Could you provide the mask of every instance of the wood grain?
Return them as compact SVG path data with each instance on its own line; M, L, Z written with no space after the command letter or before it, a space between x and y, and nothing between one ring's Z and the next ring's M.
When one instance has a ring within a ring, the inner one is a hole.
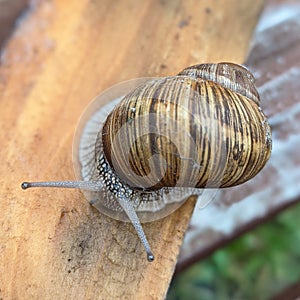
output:
M229 61L241 63L246 56L251 34L262 6L263 0L250 1L226 0L217 2L212 0L202 1L120 1L37 1L17 30L2 54L0 68L1 114L0 149L1 229L0 298L7 299L161 299L165 296L176 262L179 249L195 202L189 200L180 210L160 221L143 225L157 259L151 264L147 262L143 249L131 225L115 221L98 213L84 199L80 191L45 189L24 192L20 188L20 183L25 180L61 180L74 179L71 160L72 136L81 113L90 100L104 89L117 82L135 77L174 74L188 65L202 62Z

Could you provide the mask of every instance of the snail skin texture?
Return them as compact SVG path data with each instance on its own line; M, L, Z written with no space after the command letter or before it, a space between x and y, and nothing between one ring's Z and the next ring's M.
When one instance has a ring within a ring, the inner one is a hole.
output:
M176 209L188 198L193 195L201 195L204 188L223 188L238 185L254 177L265 165L271 154L271 131L267 120L260 107L260 99L254 84L254 77L245 67L231 63L194 65L185 69L175 76L158 78L142 78L121 83L107 90L95 99L85 111L78 125L73 147L73 159L77 182L23 182L21 188L39 187L81 188L90 204L100 211L113 218L123 221L131 221L146 250L148 259L152 261L154 257L140 223L156 220L164 217Z

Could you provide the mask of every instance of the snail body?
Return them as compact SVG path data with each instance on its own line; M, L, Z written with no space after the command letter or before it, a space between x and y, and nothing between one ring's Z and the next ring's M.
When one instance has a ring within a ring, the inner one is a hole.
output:
M184 202L190 195L199 195L204 188L223 188L238 185L254 177L263 167L269 158L271 151L271 132L266 118L260 108L260 99L254 84L253 75L244 67L229 63L195 65L185 69L175 76L138 80L134 88L132 80L129 85L122 85L118 93L109 92L114 100L99 109L99 104L93 104L83 116L73 154L77 162L75 168L81 183L75 186L65 184L65 187L80 187L91 204L109 216L122 220L130 219L135 227L148 253L148 260L152 260L153 256L139 221L150 221L163 217L171 212ZM62 186L62 184L26 183L23 188L37 186Z

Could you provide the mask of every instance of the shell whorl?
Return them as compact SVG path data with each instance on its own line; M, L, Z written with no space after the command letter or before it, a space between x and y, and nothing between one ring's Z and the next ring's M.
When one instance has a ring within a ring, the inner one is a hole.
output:
M254 83L255 81L253 74L249 70L243 66L231 63L224 63L212 64L206 63L208 64L201 64L189 67L181 71L178 75L183 76L188 76L204 80L209 80L221 85L222 86L242 95L245 96L260 105L260 98Z
M227 187L237 185L250 179L260 171L270 156L271 146L271 138L270 129L265 116L259 106L259 96L254 85L254 79L250 72L241 66L228 63L198 65L185 69L176 76L160 78L151 80L135 89L126 96L107 117L102 130L102 137L104 155L110 165L121 181L135 189L148 190L156 190L166 187Z

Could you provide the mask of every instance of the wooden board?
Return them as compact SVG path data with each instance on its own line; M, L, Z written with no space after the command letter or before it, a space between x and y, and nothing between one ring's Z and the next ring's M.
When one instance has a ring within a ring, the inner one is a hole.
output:
M148 263L143 249L131 225L115 221L95 211L85 200L80 191L47 189L22 191L19 184L25 180L61 180L74 179L71 160L72 140L77 121L89 101L104 89L122 80L143 76L173 75L186 66L202 62L223 61L243 62L247 54L251 34L262 7L263 0L249 1L229 0L216 2L212 0L202 1L193 0L181 1L74 1L36 1L2 53L0 69L1 122L0 141L1 245L0 254L0 299L161 299L165 296L177 259L178 252L193 209L194 201L189 201L179 210L163 220L143 225L156 259L153 263Z

